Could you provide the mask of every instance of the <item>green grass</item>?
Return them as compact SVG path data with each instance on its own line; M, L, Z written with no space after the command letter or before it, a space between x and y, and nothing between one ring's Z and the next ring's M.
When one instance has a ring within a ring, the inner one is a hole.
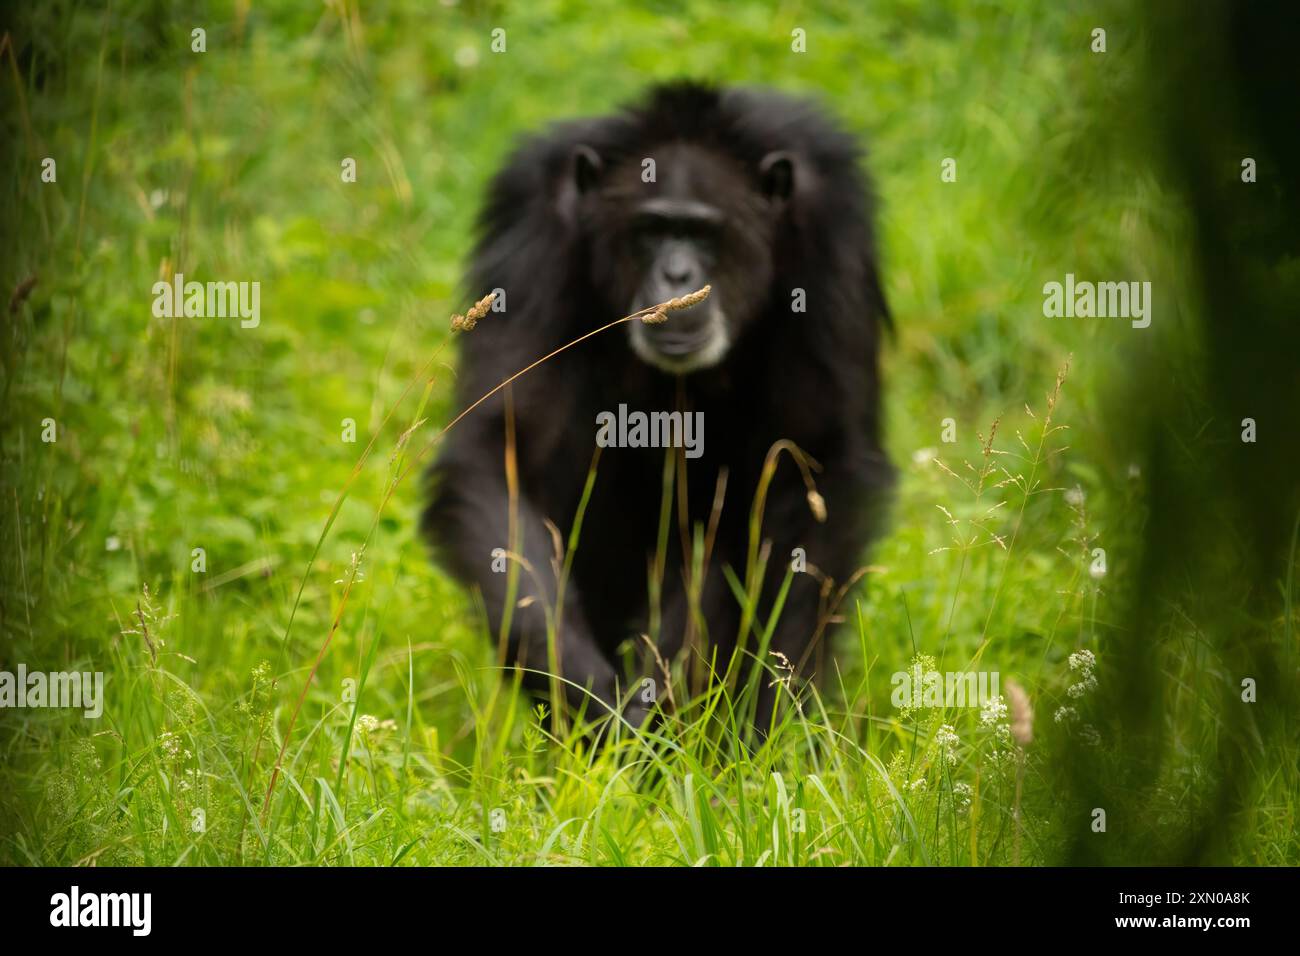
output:
M21 14L0 64L4 92L3 289L38 275L32 295L0 324L6 355L0 442L0 656L4 668L104 670L109 684L101 720L57 710L0 711L0 862L23 864L977 864L1176 861L1189 831L1217 806L1225 747L1247 755L1248 774L1206 862L1299 863L1300 746L1227 718L1242 671L1210 631L1225 612L1249 639L1295 656L1295 580L1237 581L1231 540L1213 556L1230 603L1187 585L1157 633L1130 633L1149 486L1123 424L1133 371L1159 349L1197 369L1189 296L1144 337L1121 320L1045 320L1041 284L1064 275L1160 279L1185 289L1186 216L1114 117L1134 87L1137 31L1132 19L1089 4L893 2L765 5L575 4L556 1L521 4L202 4L192 16L164 3L102 9L46 3ZM899 330L886 353L888 448L903 474L887 535L869 556L874 571L845 601L834 666L816 691L787 686L786 722L756 751L737 742L739 701L721 692L681 701L659 730L593 751L576 734L553 740L531 702L504 686L479 608L429 562L417 534L419 453L451 415L448 316L482 291L458 289L477 196L517 133L554 118L610 109L654 80L682 74L810 92L872 144L887 290ZM1024 686L1036 714L1033 742L1021 748L971 710L898 712L889 679L921 655L948 671L978 665ZM170 268L193 278L260 280L262 324L152 317L150 285ZM1106 703L1131 686L1110 651L1127 640L1147 645L1160 744L1136 736ZM1069 654L1094 652L1098 687L1075 700ZM1091 832L1094 786L1108 785L1108 833ZM1089 54L1088 33L1109 24L1109 53ZM488 52L493 27L507 28L507 54ZM808 54L790 53L792 28L808 30ZM189 52L192 27L207 28L207 53ZM39 182L43 157L57 158L58 183ZM958 158L958 182L940 182L940 161ZM342 158L357 159L358 182L340 182ZM1104 578L1088 573L1096 547L1108 554ZM267 810L262 809L281 748L284 762ZM40 440L45 417L57 421L58 442ZM192 549L206 550L206 572L191 571ZM956 421L957 442L940 441L946 418Z

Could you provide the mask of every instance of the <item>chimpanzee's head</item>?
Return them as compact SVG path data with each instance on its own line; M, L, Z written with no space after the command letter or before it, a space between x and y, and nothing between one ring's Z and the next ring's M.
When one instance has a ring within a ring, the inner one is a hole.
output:
M771 300L775 242L794 183L796 163L792 153L774 150L747 169L743 161L712 146L677 138L649 146L644 155L604 156L585 143L574 147L570 170L575 223L589 241L591 282L606 301L625 315L711 285L711 296L692 308L671 313L666 324L627 323L631 347L642 360L669 373L687 373L717 364Z

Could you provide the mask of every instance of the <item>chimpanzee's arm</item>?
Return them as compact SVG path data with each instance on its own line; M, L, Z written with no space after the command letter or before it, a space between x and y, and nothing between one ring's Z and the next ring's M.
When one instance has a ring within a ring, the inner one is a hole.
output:
M490 423L468 429L446 448L434 471L434 497L423 517L424 529L433 542L444 565L462 582L479 587L493 636L499 635L508 594L511 558L502 558L502 552L510 552L509 501L501 442L490 437L501 432L499 420L494 431ZM546 608L554 608L558 588L552 561L553 541L541 515L521 491L517 501L517 518L522 554L531 570L516 565L518 581L507 639L507 662L523 669L522 683L530 690L543 694L549 685ZM616 673L592 638L573 579L566 584L557 643L560 676L578 686L565 684L566 699L575 710L585 705L587 716L594 718L617 706Z

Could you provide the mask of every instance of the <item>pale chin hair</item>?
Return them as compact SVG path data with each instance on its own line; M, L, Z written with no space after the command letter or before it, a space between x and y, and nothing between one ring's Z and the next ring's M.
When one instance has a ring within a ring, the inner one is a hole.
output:
M709 328L709 339L703 347L687 355L669 356L662 354L649 343L643 323L633 322L629 331L633 351L641 360L654 367L672 374L685 374L715 366L725 357L730 345L725 319L720 312L715 314Z

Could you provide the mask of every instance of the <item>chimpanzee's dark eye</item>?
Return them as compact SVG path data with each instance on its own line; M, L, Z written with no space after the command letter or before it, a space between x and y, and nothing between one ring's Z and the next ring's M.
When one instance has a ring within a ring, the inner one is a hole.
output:
M634 228L639 235L654 236L662 237L673 234L673 228L674 220L668 217L650 212L643 212L638 214L634 222Z
M701 219L685 219L679 221L677 234L700 242L711 242L717 239L720 229L719 223Z

